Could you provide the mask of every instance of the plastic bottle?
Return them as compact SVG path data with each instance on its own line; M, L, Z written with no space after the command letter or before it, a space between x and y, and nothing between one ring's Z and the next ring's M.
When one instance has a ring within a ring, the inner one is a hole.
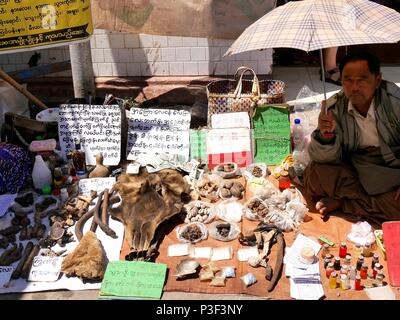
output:
M305 168L304 149L304 139L305 135L303 126L301 125L301 121L298 117L294 121L294 125L292 130L293 152L294 166L294 170L297 176L302 176Z
M43 159L41 155L36 155L34 164L32 172L32 177L34 188L40 190L45 186L51 186L52 184L52 176L51 172L49 168Z

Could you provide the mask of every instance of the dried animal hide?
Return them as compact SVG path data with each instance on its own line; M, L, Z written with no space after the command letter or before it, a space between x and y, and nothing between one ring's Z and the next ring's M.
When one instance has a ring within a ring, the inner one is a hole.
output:
M146 260L150 260L155 252L158 240L162 235L156 234L156 230L160 224L175 215L181 212L183 206L182 197L185 194L189 194L189 186L183 178L182 175L175 170L169 169L165 169L158 172L149 174L144 168L138 175L131 175L125 174L121 175L113 188L113 195L118 194L122 199L117 207L112 207L109 211L112 216L119 220L124 224L125 232L125 236L132 251L137 253L135 257Z
M77 276L77 277L89 280L99 280L103 278L108 261L103 247L101 243L97 238L95 233L89 230L83 237L76 248L63 260L61 271L68 276Z

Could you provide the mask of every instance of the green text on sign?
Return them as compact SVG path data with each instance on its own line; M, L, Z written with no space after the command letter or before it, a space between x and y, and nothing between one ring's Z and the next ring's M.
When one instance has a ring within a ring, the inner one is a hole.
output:
M253 120L254 126L254 137L255 141L254 160L256 162L264 162L270 165L275 165L280 164L283 160L290 152L290 132L289 111L287 105L264 105L266 106L257 107Z
M108 264L101 286L100 296L105 296L136 297L160 299L166 275L167 265L165 264L136 261L113 261Z

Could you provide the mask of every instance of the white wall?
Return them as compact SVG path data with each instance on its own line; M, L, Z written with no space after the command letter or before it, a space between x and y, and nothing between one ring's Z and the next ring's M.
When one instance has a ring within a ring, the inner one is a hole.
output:
M218 75L233 75L239 66L244 65L252 67L258 75L271 73L272 57L272 49L242 53L228 57L222 57L234 40L165 36L112 32L100 29L96 29L90 40L91 44L94 74L99 77L118 76L195 76ZM14 54L0 54L0 65L7 73L28 68L28 61L34 51L28 51ZM38 64L45 64L69 60L69 54L68 45L51 49L35 50L43 56ZM70 71L52 74L52 76L72 76Z

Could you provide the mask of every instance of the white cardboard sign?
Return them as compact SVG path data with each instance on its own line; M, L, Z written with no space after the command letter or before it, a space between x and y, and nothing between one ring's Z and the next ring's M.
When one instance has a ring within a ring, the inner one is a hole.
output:
M131 108L129 116L129 126L127 146L127 160L135 160L137 156L144 153L151 154L163 154L165 153L184 156L187 162L189 158L190 143L189 140L189 133L191 116L189 112L182 110L160 109L151 109Z
M14 268L11 266L0 266L0 288L1 288L8 284L11 278Z
M213 114L211 117L211 128L213 129L236 128L245 128L250 129L250 120L249 116L247 112L233 112L229 113L225 113Z
M76 104L61 104L59 110L59 118L58 125L60 145L62 153L65 159L68 152L74 150L74 138L80 138L81 142L81 148L85 151L86 157L86 164L91 165L96 165L95 155L101 152L104 158L103 165L119 165L121 154L121 108L117 105L98 105Z
M79 184L78 186L80 195L81 194L86 195L90 195L90 191L92 190L97 192L97 194L98 194L103 191L107 188L110 190L116 182L116 178L114 177L107 177L105 178L95 178L83 179L79 180Z
M28 279L28 281L45 282L50 282L57 281L59 277L60 272L63 258L61 257L37 256L35 256L33 262Z

